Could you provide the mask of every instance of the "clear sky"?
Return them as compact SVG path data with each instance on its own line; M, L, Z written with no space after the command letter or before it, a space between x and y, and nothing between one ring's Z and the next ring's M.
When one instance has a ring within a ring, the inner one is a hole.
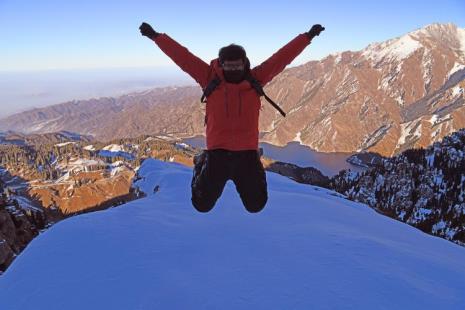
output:
M293 64L298 64L315 59L320 59L330 53L347 50L358 50L373 42L386 40L435 22L450 22L465 28L465 0L383 1L242 1L186 1L182 0L172 1L62 1L45 0L41 1L18 1L0 0L0 71L88 68L157 66L172 66L172 62L147 39L140 36L138 27L142 21L148 22L158 31L167 33L206 61L215 58L220 47L232 43L244 45L253 65L258 64L299 33L306 31L315 23L320 23L327 28Z

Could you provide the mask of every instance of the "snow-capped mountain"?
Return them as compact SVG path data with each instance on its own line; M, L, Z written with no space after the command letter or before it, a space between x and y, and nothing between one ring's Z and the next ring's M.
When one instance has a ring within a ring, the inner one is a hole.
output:
M268 133L262 139L277 144L284 144L290 140L295 140L320 151L356 151L367 150L390 156L408 148L430 145L444 136L465 126L464 88L465 84L465 30L452 24L433 24L423 28L381 43L374 43L360 51L339 53L305 65L287 70L271 83L268 90L272 97L283 103L288 115L284 120L268 110L261 123Z
M0 304L2 309L142 309L377 309L463 309L465 305L465 248L426 234L412 227L378 214L365 205L347 200L339 194L322 188L299 184L276 174L268 173L269 203L260 214L250 214L245 211L232 183L228 183L222 196L213 210L207 214L197 213L191 205L189 188L191 170L180 165L147 159L139 170L140 180L135 183L147 196L116 208L70 218L55 225L32 242L0 279Z
M385 158L374 167L360 174L354 174L349 171L343 171L331 180L333 188L346 195L353 200L363 202L384 214L414 226L428 233L465 245L465 128L446 137L442 140L425 149L411 149L391 158Z
M384 42L371 44L360 51L347 51L328 56L320 61L314 61L286 70L265 87L266 93L284 108L288 115L284 119L264 99L260 122L262 141L282 146L294 140L322 152L340 152L371 151L390 156L412 147L426 146L465 126L464 90L465 86L465 29L452 24L432 24L425 27ZM197 87L171 87L127 95L117 98L105 98L71 102L47 108L31 110L6 118L0 122L0 130L20 130L28 132L41 132L67 130L93 135L100 140L160 133L167 133L181 137L204 134L204 106L198 102L202 91ZM308 48L320 43L316 40Z

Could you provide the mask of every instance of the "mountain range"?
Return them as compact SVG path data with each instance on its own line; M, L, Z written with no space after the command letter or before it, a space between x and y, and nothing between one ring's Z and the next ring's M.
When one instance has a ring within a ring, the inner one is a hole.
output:
M328 152L350 152L371 151L386 156L397 154L408 148L426 146L465 126L464 92L465 86L465 30L453 24L432 24L384 42L374 43L359 51L346 51L330 55L319 61L313 61L284 71L265 87L266 93L283 107L288 117L282 118L265 100L260 118L261 141L283 146L291 141L297 141L317 151ZM103 98L87 100L77 100L45 108L35 109L10 116L0 121L0 130L13 130L28 133L40 133L66 130L92 136L100 140L139 136L143 134L169 134L182 137L204 134L204 105L199 103L201 88L193 87L166 87L126 95L116 98Z

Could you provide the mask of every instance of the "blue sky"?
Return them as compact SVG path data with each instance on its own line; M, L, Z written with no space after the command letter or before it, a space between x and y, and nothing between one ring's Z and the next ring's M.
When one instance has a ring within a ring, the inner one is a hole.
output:
M219 48L232 42L244 45L253 65L258 64L299 33L306 31L315 23L322 23L327 29L293 64L298 64L315 59L319 59L333 52L348 50L358 50L375 41L383 41L435 22L451 22L465 28L465 1L379 1L370 3L365 1L317 1L191 1L57 1L0 1L0 37L2 42L0 52L0 71L12 71L57 69L159 66L172 66L172 62L147 39L140 36L138 27L142 21L149 22L156 30L167 33L206 61L216 57Z

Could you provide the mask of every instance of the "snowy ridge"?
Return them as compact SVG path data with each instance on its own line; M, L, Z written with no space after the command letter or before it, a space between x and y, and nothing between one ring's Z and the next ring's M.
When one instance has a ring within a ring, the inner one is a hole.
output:
M76 144L76 142L65 142L56 144L54 144L58 147L63 147L67 145L74 144Z
M207 214L197 213L190 204L189 186L192 170L183 166L147 159L139 170L140 180L135 184L149 196L109 210L74 217L57 224L34 240L0 279L0 301L3 309L143 309L405 309L463 309L465 305L465 249L444 240L427 235L409 226L380 215L362 204L349 201L326 189L298 184L278 175L268 173L269 199L267 207L260 214L250 214L245 211L232 183L228 183L214 210Z
M457 31L458 38L460 43L460 50L462 53L462 55L465 59L465 29L461 28L458 28Z
M95 151L96 150L94 146L92 145L88 145L82 148L85 150L91 151Z
M399 138L395 149L393 153L399 148L408 142L415 139L419 139L421 136L422 125L421 124L421 118L419 118L412 121L400 124L401 126L401 133ZM436 118L432 117L430 120L431 124L432 123L437 120L437 116Z
M98 154L101 156L106 157L122 157L127 159L130 160L134 159L134 155L130 153L126 150L125 146L116 144L110 144L101 149Z
M103 150L111 152L124 152L125 150L123 146L121 145L114 144L110 144L102 148L102 150Z
M422 47L421 43L416 40L409 34L407 34L399 38L393 39L382 43L370 44L367 48L362 51L362 55L371 60L375 63L377 63L385 59L389 61L400 61L408 57L418 49Z
M460 70L465 69L465 65L463 64L462 64L455 62L453 67L450 71L447 76L447 78L450 78L452 75Z

